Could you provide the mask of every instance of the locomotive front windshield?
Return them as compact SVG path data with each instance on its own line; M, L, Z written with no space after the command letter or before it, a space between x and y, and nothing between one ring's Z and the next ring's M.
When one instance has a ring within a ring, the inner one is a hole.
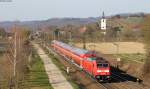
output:
M99 63L98 65L97 63L97 68L105 68L109 66L107 63L101 64L103 63Z

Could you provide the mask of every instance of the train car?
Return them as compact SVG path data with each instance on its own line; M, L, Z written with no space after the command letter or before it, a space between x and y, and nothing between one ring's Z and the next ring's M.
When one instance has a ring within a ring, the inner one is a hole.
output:
M85 71L89 74L95 78L99 81L111 80L110 79L110 66L108 62L103 58L101 57L97 57L95 52L90 51L86 50L71 46L62 42L54 40L53 42L52 40L51 46L54 50L67 57L73 62L78 65L81 69Z

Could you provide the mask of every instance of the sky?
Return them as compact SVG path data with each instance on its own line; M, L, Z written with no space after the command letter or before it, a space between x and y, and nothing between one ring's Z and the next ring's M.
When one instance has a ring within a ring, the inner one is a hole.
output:
M39 20L44 20L52 18L56 18L71 17L77 18L96 17L101 16L103 11L104 11L107 16L116 14L121 13L126 13L143 12L150 13L150 0L13 0L10 2L1 2L5 0L0 0L0 21L11 21L18 20L22 21Z

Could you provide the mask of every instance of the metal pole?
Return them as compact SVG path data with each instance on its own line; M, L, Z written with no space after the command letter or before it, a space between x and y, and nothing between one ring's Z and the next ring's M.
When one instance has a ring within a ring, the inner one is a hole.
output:
M58 37L57 35L58 38L56 39L60 41L61 40L60 35L60 30L58 30L58 35L57 33Z
M70 38L69 36L70 40L70 44L72 45L72 34L70 30Z
M14 88L15 89L16 89L16 64L17 52L17 32L15 32L14 47L14 54L13 67L13 76L14 82L13 80Z
M53 32L53 39L55 42L55 32ZM54 45L54 51L55 49L55 43Z
M83 49L86 49L86 37L84 33L83 36Z
M56 40L55 36L55 32L53 33L54 37L54 40Z
M16 77L16 63L17 51L17 32L15 32L15 36L14 49L14 72L13 70L14 74L14 77Z

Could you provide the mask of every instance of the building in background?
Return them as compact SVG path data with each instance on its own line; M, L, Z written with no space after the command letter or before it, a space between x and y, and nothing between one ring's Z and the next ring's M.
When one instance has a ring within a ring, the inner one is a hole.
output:
M101 30L106 30L107 28L105 27L107 27L106 23L106 19L103 11L103 15L101 21Z

